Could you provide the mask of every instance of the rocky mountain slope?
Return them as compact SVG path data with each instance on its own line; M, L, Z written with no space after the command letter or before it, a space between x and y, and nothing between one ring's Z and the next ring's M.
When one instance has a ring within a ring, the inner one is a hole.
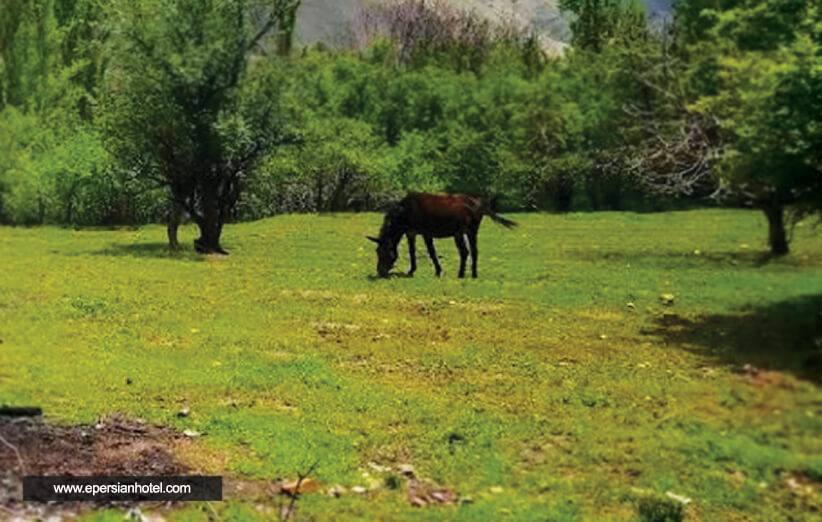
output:
M519 25L533 27L542 35L549 48L555 41L559 47L571 37L567 18L558 8L559 0L445 0L457 6L476 11L492 20L513 20ZM342 46L352 42L355 26L361 10L370 3L391 0L303 0L297 23L297 39L300 44L312 44L320 41L331 46ZM650 13L657 15L668 13L673 0L644 0Z

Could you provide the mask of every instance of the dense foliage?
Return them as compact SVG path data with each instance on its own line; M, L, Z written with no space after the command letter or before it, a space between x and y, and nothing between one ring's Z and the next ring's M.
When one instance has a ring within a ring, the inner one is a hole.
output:
M140 9L120 0L8 0L0 6L0 217L6 223L134 224L160 219L173 199L196 219L202 218L205 189L218 177L231 196L221 219L252 219L287 211L326 211L379 208L385 200L404 190L456 190L479 194L500 193L507 208L552 210L665 209L681 205L710 201L763 208L772 226L771 247L776 254L787 251L783 211L817 212L820 208L822 83L821 9L799 0L678 1L677 15L666 24L650 23L639 4L614 0L566 0L560 3L571 21L572 41L563 56L546 52L539 36L511 22L494 24L441 1L399 0L378 4L361 14L356 47L330 50L321 46L291 50L291 37L298 0L187 2L165 10L159 1Z
M141 179L156 182L168 189L173 204L185 210L199 226L201 234L194 244L200 252L223 252L219 241L223 224L228 220L240 195L243 181L259 156L284 140L282 124L276 114L278 78L269 76L262 67L248 75L248 54L259 42L248 26L246 2L177 1L156 0L119 7L114 15L119 34L113 38L113 54L124 58L121 66L110 72L108 79L108 100L104 106L103 119L108 148L122 170L131 170ZM279 13L273 10L264 18L274 25ZM173 230L169 238L177 244Z

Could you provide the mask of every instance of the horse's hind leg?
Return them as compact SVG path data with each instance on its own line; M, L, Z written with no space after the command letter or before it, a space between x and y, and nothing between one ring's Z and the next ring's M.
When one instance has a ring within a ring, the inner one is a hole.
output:
M465 244L465 240L462 233L457 233L454 237L457 248L459 252L460 258L460 262L458 276L459 278L463 278L465 274L466 261L468 256L468 249Z
M478 278L477 267L478 260L477 237L477 229L473 229L469 230L467 236L470 249L471 260L472 266L472 278Z
M417 267L416 258L416 238L414 234L407 234L408 247L410 263L408 274L409 276L413 276L414 272L415 272Z
M433 238L430 236L424 236L424 240L428 251L429 256L435 268L435 273L438 278L441 274L442 270L440 264L438 260L436 251L434 247Z

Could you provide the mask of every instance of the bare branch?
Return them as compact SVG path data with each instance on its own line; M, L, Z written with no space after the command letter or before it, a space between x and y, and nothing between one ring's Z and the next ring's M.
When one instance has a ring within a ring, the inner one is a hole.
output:
M12 451L16 456L19 465L20 471L23 476L27 475L26 467L21 455L17 447L13 445L0 435L0 443L1 443Z
M300 495L300 488L303 482L316 468L320 461L315 461L305 473L298 473L298 479L289 503L283 512L283 520L288 520L294 513L294 507Z

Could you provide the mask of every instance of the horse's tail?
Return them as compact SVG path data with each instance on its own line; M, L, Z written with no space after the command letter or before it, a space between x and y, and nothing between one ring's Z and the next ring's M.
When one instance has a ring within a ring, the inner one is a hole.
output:
M483 205L483 213L489 216L496 222L504 226L509 229L518 226L518 223L501 216L496 213L497 204L499 200L499 195L495 195L487 203Z
M508 228L512 228L518 226L518 223L515 222L499 215L489 209L486 213L491 218L496 222Z

